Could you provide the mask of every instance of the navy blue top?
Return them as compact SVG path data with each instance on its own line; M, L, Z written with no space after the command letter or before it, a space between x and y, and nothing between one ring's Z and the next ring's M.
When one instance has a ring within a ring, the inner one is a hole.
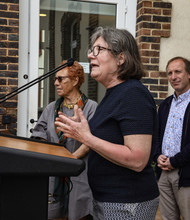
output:
M172 157L170 157L170 161L171 165L175 168L179 168L179 179L178 186L181 187L189 187L190 185L190 103L189 103L186 109L183 121L183 126L181 142L181 151ZM158 131L158 138L155 156L155 162L157 162L157 158L162 154L162 143L166 125L173 97L173 95L168 97L160 104L160 105L158 113L159 126ZM157 176L159 179L162 170L156 166L156 170Z
M104 140L117 144L124 145L124 140L123 136L135 134L153 134L153 144L154 146L157 123L156 107L153 99L147 88L140 82L137 80L128 80L113 87L107 90L105 95L98 107L93 117L90 121L90 127L92 134ZM145 169L141 172L136 172L126 168L117 165L107 160L91 149L89 153L88 172L89 181L95 200L102 202L115 202L126 203L141 202L153 199L159 195L155 176L151 164L153 151L151 154L150 159Z

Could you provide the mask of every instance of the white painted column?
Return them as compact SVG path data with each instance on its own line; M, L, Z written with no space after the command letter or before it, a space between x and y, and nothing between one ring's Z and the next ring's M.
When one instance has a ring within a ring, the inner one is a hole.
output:
M126 28L135 38L136 34L136 21L137 5L137 0L125 0L126 2L126 6L125 11L126 9L125 25Z
M19 5L19 66L18 83L18 87L22 86L29 82L38 77L38 65L39 43L39 0L20 0ZM33 125L28 121L32 118L36 119L38 111L38 84L28 89L18 95L18 103L17 126L17 136L28 137L31 135L29 131ZM25 75L29 78L24 78Z

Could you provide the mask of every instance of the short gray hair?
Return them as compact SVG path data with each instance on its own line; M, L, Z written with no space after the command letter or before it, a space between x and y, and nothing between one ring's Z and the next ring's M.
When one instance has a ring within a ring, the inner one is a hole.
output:
M104 40L108 45L111 50L113 55L116 57L121 53L124 53L125 57L125 61L120 67L118 73L118 78L122 80L135 79L140 80L144 75L145 77L145 72L143 66L141 62L141 59L136 41L130 32L124 29L120 29L107 27L108 28L98 27L92 35L91 38L90 46L92 46L99 37L102 37Z

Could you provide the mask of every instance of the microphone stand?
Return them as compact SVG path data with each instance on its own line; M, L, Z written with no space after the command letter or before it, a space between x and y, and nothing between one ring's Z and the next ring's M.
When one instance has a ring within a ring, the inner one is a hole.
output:
M73 58L69 58L67 61L67 63L65 63L52 70L45 74L37 78L22 86L5 95L1 97L0 98L1 99L0 104L4 102L8 99L9 99L14 96L25 90L45 79L49 77L57 72L67 66L72 66L74 62L74 59Z

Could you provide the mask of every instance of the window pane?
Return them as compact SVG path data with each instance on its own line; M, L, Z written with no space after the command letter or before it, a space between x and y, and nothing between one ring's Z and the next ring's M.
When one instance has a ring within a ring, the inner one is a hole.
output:
M89 43L89 39L94 29L98 26L107 26L116 27L116 5L112 4L87 2L62 0L40 0L40 45L39 68L39 75L44 74L58 66L62 60L66 60L71 57L80 62L84 66L86 79L81 89L88 97L94 100L99 101L102 97L105 91L96 81L90 78L89 69L89 65L87 57L87 52ZM50 102L56 99L56 94L52 78L55 76L51 76L39 85L39 109L43 110L44 107Z

